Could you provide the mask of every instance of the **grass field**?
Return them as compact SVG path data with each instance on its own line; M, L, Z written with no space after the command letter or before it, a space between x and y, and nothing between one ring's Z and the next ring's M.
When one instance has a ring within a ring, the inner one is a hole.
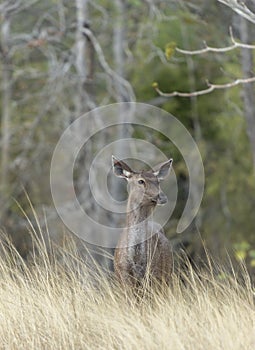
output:
M238 283L234 273L230 276L223 273L215 276L209 272L196 273L191 269L181 279L178 275L173 275L173 284L166 297L155 293L153 298L144 297L138 304L134 297L125 295L125 291L109 276L87 267L78 257L74 250L59 250L53 254L47 254L43 241L38 240L36 249L37 253L31 258L29 263L25 263L8 243L3 250L0 267L0 349L134 349L232 349L255 349L255 320L254 291L244 269L242 284Z

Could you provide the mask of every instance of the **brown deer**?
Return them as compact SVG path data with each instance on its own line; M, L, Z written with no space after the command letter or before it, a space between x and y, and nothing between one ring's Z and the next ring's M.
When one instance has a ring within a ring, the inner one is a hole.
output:
M172 163L172 158L161 164L154 170L137 172L132 170L125 162L112 156L112 161L113 171L116 176L126 179L128 183L128 199L126 221L126 225L117 245L114 257L114 267L115 273L123 285L127 285L131 287L137 287L142 286L145 280L155 281L160 285L165 285L169 284L172 270L172 257L170 243L160 226L148 220L157 204L163 205L167 202L167 198L160 188L160 182L169 174Z

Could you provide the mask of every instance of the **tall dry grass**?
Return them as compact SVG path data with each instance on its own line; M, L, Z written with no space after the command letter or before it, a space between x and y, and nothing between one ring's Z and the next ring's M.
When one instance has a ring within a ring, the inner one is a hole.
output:
M244 269L242 283L238 282L234 272L230 275L222 272L216 276L209 271L196 273L190 268L184 275L173 275L173 283L166 296L154 293L152 297L145 296L138 304L136 298L126 294L110 275L101 272L99 268L88 267L79 257L74 248L55 249L51 246L46 247L45 241L40 237L41 233L34 232L35 251L29 262L24 262L10 242L3 244L0 262L0 345L1 349L149 349L214 349L255 349L255 321L254 290Z

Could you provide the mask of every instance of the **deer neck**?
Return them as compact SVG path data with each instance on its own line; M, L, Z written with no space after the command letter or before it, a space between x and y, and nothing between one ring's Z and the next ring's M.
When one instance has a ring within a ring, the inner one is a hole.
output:
M149 238L150 234L149 230L150 226L149 221L151 215L154 209L156 204L153 203L145 205L141 203L137 204L130 198L128 202L127 209L127 217L126 221L129 244L134 245L143 242Z

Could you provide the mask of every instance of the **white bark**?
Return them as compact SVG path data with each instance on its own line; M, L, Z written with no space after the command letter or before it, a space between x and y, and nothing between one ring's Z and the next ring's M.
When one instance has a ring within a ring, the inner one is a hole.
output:
M85 109L85 103L84 105L85 97L84 85L85 83L87 74L86 55L86 39L82 33L84 27L88 21L88 0L76 0L76 17L77 21L76 40L76 69L78 77L78 91L76 99L76 116L78 117L85 112L84 107Z
M250 10L245 4L244 1L234 0L218 0L218 2L222 3L227 6L229 7L235 12L242 17L253 23L255 23L255 13Z
M243 90L244 112L245 116L247 125L247 132L251 146L252 153L253 157L253 162L254 170L255 172L255 107L254 86L252 83L248 83L243 86ZM241 56L241 61L244 78L248 78L253 76L253 51L246 49L242 49ZM249 43L251 39L251 35L250 33L248 24L246 20L240 17L240 38L243 43Z
M1 132L2 145L1 156L1 189L2 194L6 193L8 185L8 167L9 163L10 141L10 120L11 88L11 75L9 58L9 50L10 28L10 18L6 12L2 15L1 38L2 60L2 109Z
M119 75L123 77L124 75L124 66L125 58L124 51L125 37L124 18L125 6L123 1L121 0L115 0L115 6L117 14L115 23L113 31L113 50L114 56L115 70ZM121 85L119 81L116 81L116 87L118 94L118 98L116 99L122 102L124 97L123 98L121 90Z
M115 24L113 30L113 43L114 65L114 69L117 74L124 80L126 72L125 71L125 63L126 59L125 54L126 32L126 26L125 17L127 16L125 12L126 8L125 1L121 0L115 0L115 4L116 14ZM128 89L126 84L123 84L123 81L119 79L114 79L114 85L115 91L116 101L120 103L119 110L119 122L117 134L117 139L120 140L125 139L131 137L130 126L124 125L124 122L127 118L127 114L132 113L127 105L121 103L122 102L131 102L133 99L133 92ZM111 185L113 196L118 200L121 189L120 183L113 179ZM126 146L120 142L118 144L118 148L113 152L121 158L124 153Z
M76 0L76 15L77 21L76 42L76 68L81 80L85 80L86 78L86 69L85 56L85 52L86 42L84 37L82 34L82 30L87 20L88 3L87 0Z

